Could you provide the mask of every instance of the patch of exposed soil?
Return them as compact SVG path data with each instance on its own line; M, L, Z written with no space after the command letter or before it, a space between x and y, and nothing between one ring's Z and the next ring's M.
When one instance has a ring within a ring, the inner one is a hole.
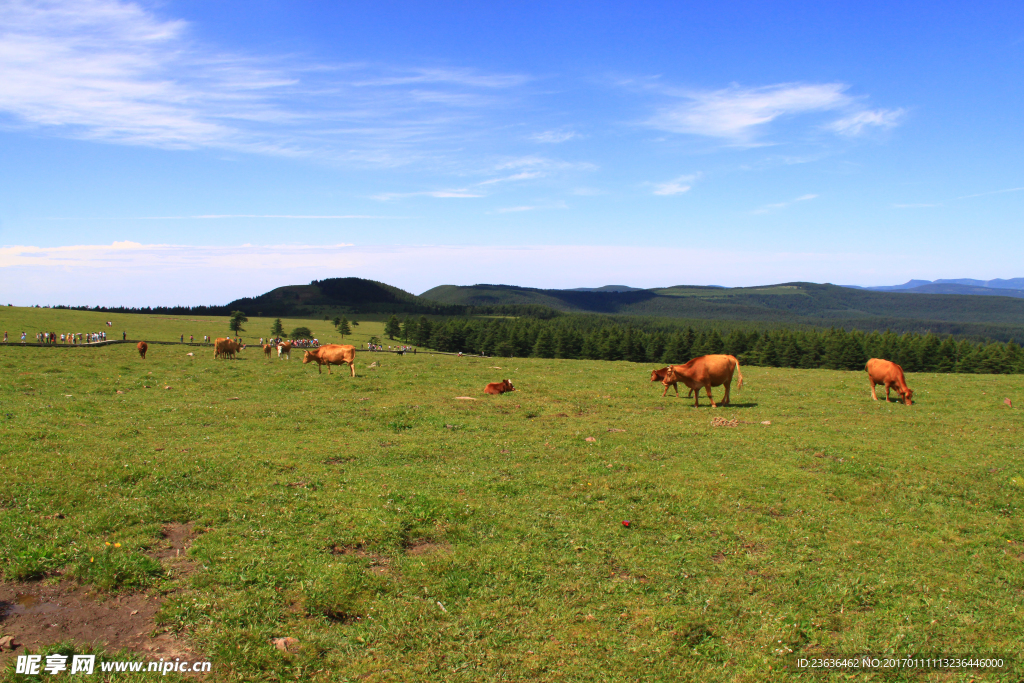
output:
M413 556L418 556L432 554L440 552L446 552L450 550L450 545L443 542L436 542L432 540L423 538L418 538L410 541L406 544L405 549L407 554Z
M155 629L154 618L162 603L160 597L143 594L106 596L73 582L65 581L58 585L27 582L0 583L0 632L15 636L16 650L0 652L0 670L5 669L13 658L27 648L33 649L67 640L78 643L103 646L108 652L126 649L153 657L199 659L186 644L168 634L151 636Z
M341 546L336 545L331 548L331 553L335 555L343 555L369 559L368 570L375 574L383 576L393 576L395 572L391 565L391 559L385 556L368 551L360 544Z
M194 522L187 523L172 523L164 526L162 530L162 538L158 545L149 553L152 557L164 564L175 578L180 578L188 575L195 571L195 563L187 558L187 551L193 541L201 532L195 528Z
M154 618L163 602L160 596L143 593L110 595L71 581L65 581L55 585L38 582L0 582L0 635L14 635L16 646L14 653L8 650L0 651L0 670L7 666L8 661L27 648L34 649L62 641L101 646L109 653L124 649L156 658L201 659L183 640L166 633L151 635L158 630ZM192 522L185 524L170 524L163 527L161 541L149 554L170 570L173 576L182 577L194 571L194 565L185 555L197 533Z

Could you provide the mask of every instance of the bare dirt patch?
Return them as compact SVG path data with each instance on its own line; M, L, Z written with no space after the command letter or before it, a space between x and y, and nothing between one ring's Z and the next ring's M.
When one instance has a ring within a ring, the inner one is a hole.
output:
M102 646L108 653L124 649L156 657L194 659L199 657L184 642L165 633L159 633L154 618L164 601L159 595L143 593L111 595L71 581L64 581L58 584L35 582L0 582L0 633L15 636L16 652L24 652L25 648L33 649L63 641ZM167 524L163 527L161 539L149 554L163 564L176 577L183 577L195 570L195 564L186 557L186 552L201 531L191 522ZM5 651L0 653L0 670L6 665L6 659L15 656Z
M383 576L392 576L396 573L391 564L391 560L386 556L366 550L360 543L355 545L341 546L336 545L331 548L332 555L342 555L368 559L369 563L367 569L372 573Z
M187 558L187 551L191 546L194 540L203 531L195 528L195 522L173 523L165 525L162 530L162 539L149 553L153 558L158 560L167 567L173 577L180 578L195 572L196 564Z
M162 603L160 596L144 594L110 596L98 593L88 587L66 581L56 585L22 582L0 583L0 632L15 636L16 650L0 652L0 670L5 669L18 653L24 654L25 648L33 649L63 641L102 646L108 653L124 649L155 657L191 659L199 658L187 645L168 634L152 635L156 629L154 618Z
M419 556L432 554L442 552L446 552L450 550L450 545L443 542L437 542L430 539L419 538L409 541L405 548L407 554L413 556Z

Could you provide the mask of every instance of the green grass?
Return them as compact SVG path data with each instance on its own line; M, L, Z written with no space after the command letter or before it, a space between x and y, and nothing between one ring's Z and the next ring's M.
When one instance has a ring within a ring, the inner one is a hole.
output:
M129 339L151 341L180 341L182 335L187 343L191 334L197 343L202 341L204 334L214 338L234 335L228 327L229 316L175 316L156 314L105 313L73 310L17 307L0 307L0 334L7 330L10 344L19 344L21 331L27 332L27 342L34 342L36 332L77 333L107 332L108 339L120 340L124 331ZM355 316L349 314L347 319L358 321L359 325L352 328L353 334L342 339L332 322L323 320L323 316L314 319L304 318L281 318L286 337L295 328L301 326L309 327L321 343L346 343L364 346L372 335L382 336L386 316L377 315ZM261 337L268 339L275 317L250 316L240 335L247 344L256 344ZM107 321L114 323L109 327L105 325Z
M0 348L0 568L9 579L72 576L111 592L147 585L166 594L161 626L182 631L214 662L215 680L353 680L375 671L377 681L602 680L786 680L785 653L1019 654L1024 643L1024 533L1021 523L1024 453L1019 409L1004 406L1005 396L1024 403L1024 376L908 375L916 405L872 402L865 373L747 367L733 407L694 409L687 399L661 398L648 366L606 362L357 354L357 376L319 374L298 360L265 362L254 348L227 362L172 346L153 346L144 362L129 345L91 349ZM202 531L189 552L197 571L176 579L145 562L165 523L191 521ZM125 316L152 339L177 335L177 321ZM520 391L495 398L482 394L484 383L510 377ZM268 641L283 635L301 639L297 655L276 651ZM114 316L16 308L19 316ZM710 426L713 416L742 421L736 428ZM990 679L1018 680L1020 669ZM959 673L938 680L970 680Z

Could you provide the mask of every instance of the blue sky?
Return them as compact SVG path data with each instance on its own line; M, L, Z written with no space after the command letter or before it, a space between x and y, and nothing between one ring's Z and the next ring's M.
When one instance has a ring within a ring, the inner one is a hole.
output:
M1021 277L1024 172L1022 143L1024 14L1014 3L821 3L437 3L0 1L0 276L7 304L211 304L313 279L353 275L381 280L418 293L435 285L486 282L548 287L699 284L737 286L801 280L868 285L893 284L909 279Z

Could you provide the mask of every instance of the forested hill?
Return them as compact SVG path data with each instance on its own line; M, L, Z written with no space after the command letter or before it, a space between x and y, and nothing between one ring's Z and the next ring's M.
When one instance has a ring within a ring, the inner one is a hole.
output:
M239 299L227 304L226 308L244 311L249 314L269 316L308 316L340 310L355 313L403 312L410 313L460 315L465 307L461 305L445 305L429 301L398 288L381 282L352 277L315 280L307 285L292 285L280 287L258 296Z
M533 304L547 306L563 312L583 312L696 319L727 320L821 326L837 325L865 329L929 329L935 332L989 336L1004 339L1020 337L1024 322L1024 300L997 296L982 297L938 294L926 295L897 292L879 292L822 284L796 282L761 287L733 288L683 286L622 292L537 289L502 285L440 286L423 293L422 298L453 305L515 304Z

